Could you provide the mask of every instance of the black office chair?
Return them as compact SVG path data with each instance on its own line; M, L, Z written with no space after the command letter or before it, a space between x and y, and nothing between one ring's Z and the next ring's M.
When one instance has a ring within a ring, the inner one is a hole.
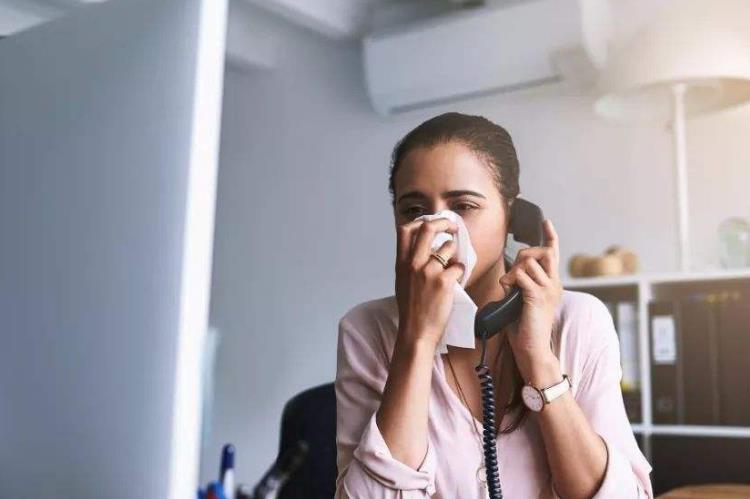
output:
M327 383L306 390L296 395L285 404L282 415L280 445L278 458L298 446L299 441L307 442L307 452L299 466L282 489L278 497L280 499L331 499L335 495L336 463L336 397L333 383Z

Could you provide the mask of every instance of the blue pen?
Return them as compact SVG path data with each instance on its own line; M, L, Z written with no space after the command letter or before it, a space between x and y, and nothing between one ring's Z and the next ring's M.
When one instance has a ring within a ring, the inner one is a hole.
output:
M235 447L231 444L225 444L222 450L220 473L219 477L226 499L235 499L234 471L235 459Z
M220 482L211 482L208 487L207 499L227 499L227 497Z

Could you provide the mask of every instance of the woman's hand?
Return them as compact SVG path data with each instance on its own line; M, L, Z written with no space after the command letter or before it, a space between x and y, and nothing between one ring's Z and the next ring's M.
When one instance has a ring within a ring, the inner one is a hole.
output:
M398 226L395 292L399 309L399 335L402 340L426 340L432 345L436 347L444 332L453 304L453 285L462 277L464 270L463 265L455 260L456 246L453 240L445 241L437 251L450 263L444 270L440 262L430 256L432 241L438 232L456 233L458 229L455 223L445 217L428 221L418 220Z
M428 411L433 367L436 348L443 333L452 307L453 297L453 284L463 273L461 264L451 263L456 251L453 241L447 241L437 250L450 263L446 269L434 258L430 258L431 248L436 233L445 231L455 235L457 226L449 219L441 218L432 220L415 220L398 227L395 288L399 311L399 330L380 404L376 414L376 421L385 442L393 457L416 471L424 461L428 447Z
M512 285L517 285L523 292L523 307L521 317L509 327L509 339L519 370L526 381L535 380L543 384L547 382L547 378L557 378L555 367L556 361L551 349L551 334L557 309L562 295L562 286L558 272L559 260L559 241L550 219L544 219L545 243L542 247L531 247L520 250L513 265L500 279L500 284L507 293ZM548 376L538 375L542 371L553 373Z

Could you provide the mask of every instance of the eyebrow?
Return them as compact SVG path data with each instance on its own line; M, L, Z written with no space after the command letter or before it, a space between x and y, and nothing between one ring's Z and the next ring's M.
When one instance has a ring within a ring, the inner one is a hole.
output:
M483 195L478 192L469 190L454 190L450 191L442 192L442 196L448 198L453 198L468 195L474 196L486 199L484 195ZM419 191L411 191L400 196L397 202L400 202L405 199L412 198L422 199L426 198L425 194Z

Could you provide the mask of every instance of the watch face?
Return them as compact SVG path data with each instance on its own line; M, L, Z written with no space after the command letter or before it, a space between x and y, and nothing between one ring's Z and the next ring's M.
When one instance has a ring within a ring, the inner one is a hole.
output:
M544 404L544 400L543 400L541 395L536 389L529 385L525 385L522 389L522 396L523 400L527 407L532 410L537 412L541 410Z

